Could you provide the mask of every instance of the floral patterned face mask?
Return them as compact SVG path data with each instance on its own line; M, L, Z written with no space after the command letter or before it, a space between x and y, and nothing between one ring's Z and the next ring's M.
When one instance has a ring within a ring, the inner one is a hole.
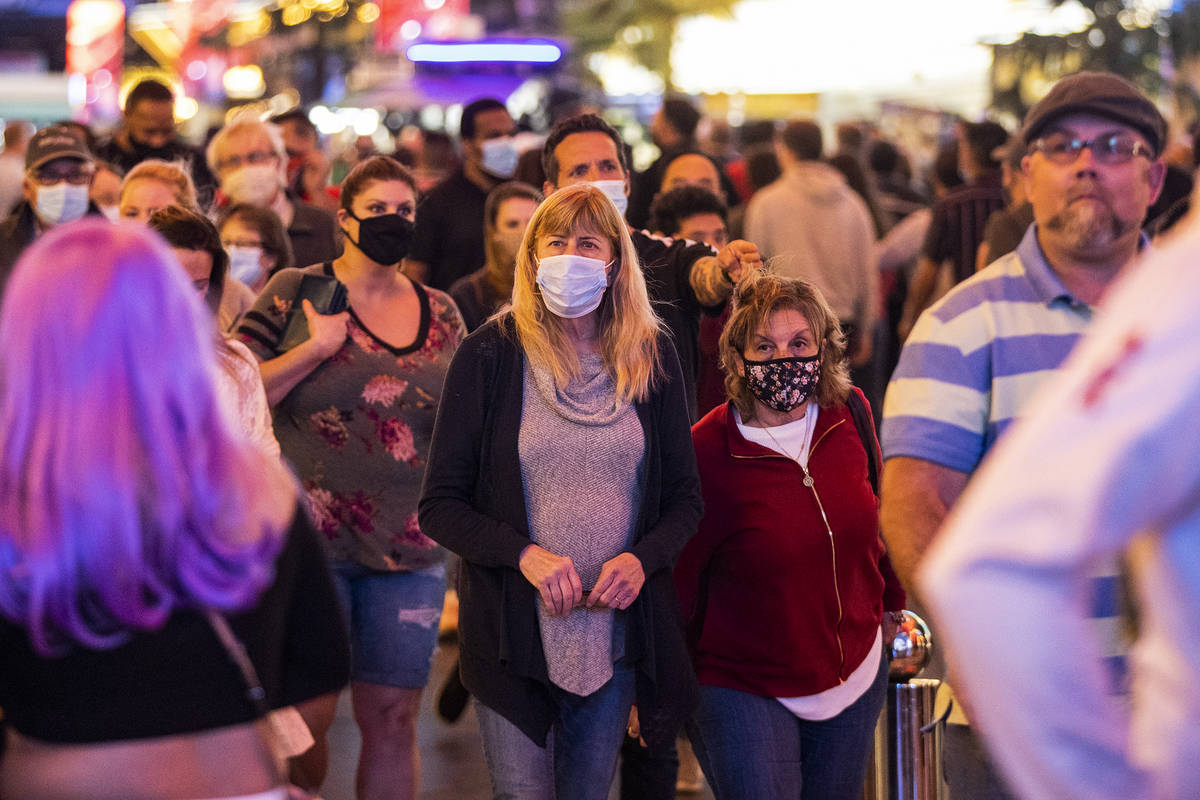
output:
M755 361L743 358L747 385L758 400L771 409L783 413L789 412L806 402L814 392L820 376L821 357L819 353L810 357L792 357Z

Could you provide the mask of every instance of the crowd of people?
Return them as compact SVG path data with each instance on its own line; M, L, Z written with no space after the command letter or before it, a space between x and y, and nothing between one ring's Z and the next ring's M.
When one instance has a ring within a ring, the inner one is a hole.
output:
M360 798L416 798L421 776L416 724L448 597L456 597L459 658L438 705L450 725L473 696L494 798L605 799L618 776L622 798L656 800L698 788L693 758L717 798L860 798L900 610L928 601L935 629L946 619L957 704L946 730L946 777L953 798L1190 796L1198 783L1184 774L1200 744L1195 715L1165 711L1194 670L1129 659L1129 620L1142 621L1149 651L1172 663L1195 658L1176 640L1187 588L1130 599L1140 573L1191 585L1160 552L1127 559L1123 547L1146 526L1170 528L1175 553L1188 553L1189 471L1153 513L1113 499L1122 522L1089 540L1122 459L1155 471L1129 420L1104 410L1128 438L1062 460L1038 442L1081 443L1084 433L1054 430L1054 403L1033 398L1061 372L1079 384L1085 410L1126 393L1119 373L1147 347L1170 362L1187 306L1160 300L1166 324L1113 323L1074 369L1062 367L1119 280L1186 211L1192 178L1157 106L1128 81L1104 72L1061 79L1012 132L994 121L961 121L935 153L907 153L868 122L839 124L833 153L814 120L744 125L739 148L702 133L703 113L685 98L667 97L648 128L660 155L645 171L632 169L629 142L595 110L565 113L533 147L499 98L463 107L458 154L437 131L381 154L365 141L339 166L304 112L233 118L197 148L176 132L170 88L148 79L130 91L119 126L104 140L79 123L6 127L0 177L0 568L0 705L6 730L0 796L277 800L321 792L338 697L347 686L362 741L355 788ZM1045 658L1052 677L1034 676L1050 720L1039 737L997 688L1037 659L991 649L995 596L1064 627L1084 644ZM1131 734L1155 724L1170 753L1145 748ZM1113 306L1151 296L1146 278L1114 295ZM1093 483L1054 488L1078 466ZM1050 514L1058 492L1071 500L1074 516ZM1033 407L1032 433L1006 434Z

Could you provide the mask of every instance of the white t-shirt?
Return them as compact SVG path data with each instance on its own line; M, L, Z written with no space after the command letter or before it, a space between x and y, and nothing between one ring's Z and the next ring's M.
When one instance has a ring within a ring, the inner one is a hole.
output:
M743 422L736 408L733 408L734 419L740 433L749 441L761 445L790 458L806 468L819 410L815 403L809 402L804 416L792 422L769 428L749 426Z
M816 721L829 719L839 714L855 702L869 689L877 674L882 644L882 629L876 631L875 642L865 658L841 684L814 695L777 699L798 718ZM769 428L756 427L745 425L734 408L734 419L740 433L749 441L759 444L794 460L806 469L819 409L815 403L810 402L804 416L792 422Z

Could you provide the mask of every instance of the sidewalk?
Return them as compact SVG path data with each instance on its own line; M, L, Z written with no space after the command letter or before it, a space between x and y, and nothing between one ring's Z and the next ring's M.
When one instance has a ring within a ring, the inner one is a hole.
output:
M418 740L422 761L421 800L487 800L490 796L490 783L480 743L477 721L472 703L454 725L448 725L439 719L434 709L435 695L449 669L457 662L457 646L440 644L436 653L429 685L423 697L418 725ZM359 749L359 736L353 720L348 691L344 692L339 702L337 716L330 732L330 768L322 793L325 800L354 800L354 772ZM702 793L678 796L692 800L712 800L712 793L706 787ZM616 800L618 793L615 788L610 797Z

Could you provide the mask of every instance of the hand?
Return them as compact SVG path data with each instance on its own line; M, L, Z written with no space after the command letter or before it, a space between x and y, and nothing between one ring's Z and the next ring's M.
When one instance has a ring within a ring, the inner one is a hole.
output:
M330 357L340 349L346 339L349 313L344 311L334 315L322 315L317 313L310 300L304 299L302 303L302 310L306 317L309 331L308 346L324 360Z
M648 746L645 740L641 735L637 705L635 703L630 710L627 723L627 735L631 738L636 738L640 746L644 748Z
M639 594L646 578L640 560L630 552L623 552L603 564L596 584L589 594L586 604L587 608L604 608L627 609Z
M570 558L557 555L535 544L529 544L521 553L519 560L519 568L526 579L537 589L542 600L551 615L565 617L580 603L583 593L582 584Z
M881 624L882 632L882 640L885 651L891 653L890 649L899 627L898 621L894 612L884 611Z
M757 248L753 243L738 239L730 242L718 252L717 259L720 266L728 275L730 280L736 285L748 274L753 271L762 268L763 260Z

